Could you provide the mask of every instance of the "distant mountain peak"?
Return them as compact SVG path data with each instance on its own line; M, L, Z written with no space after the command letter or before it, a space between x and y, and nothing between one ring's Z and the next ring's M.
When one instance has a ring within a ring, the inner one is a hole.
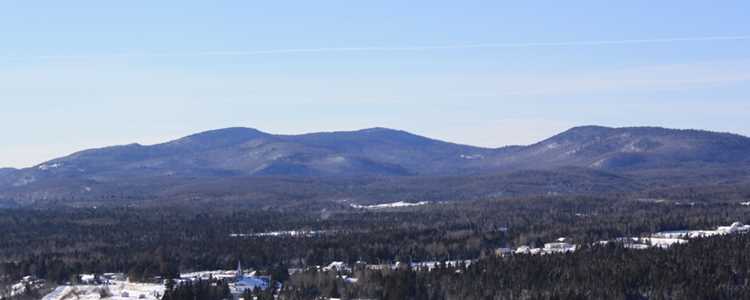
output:
M616 129L616 127L612 127L597 125L579 125L581 126L576 126L569 129L566 131L602 131Z
M265 133L253 128L239 127L226 128L206 131L190 135L168 143L166 144L193 144L197 145L217 147L243 143L253 139L271 136L270 134Z
M405 131L394 129L383 127L370 127L372 128L367 128L359 130L354 131L356 132L405 132Z
M547 140L558 140L562 139L569 140L583 140L595 138L603 138L615 136L621 138L625 138L639 136L646 137L650 136L671 135L682 135L690 133L702 135L717 135L721 133L705 131L693 130L671 129L662 127L648 126L622 127L611 127L592 125L574 127L550 138Z
M229 128L224 128L205 131L190 135L185 138L221 138L241 136L267 135L268 134L254 128L242 127L227 127Z
M611 127L592 125L574 127L564 132L559 134L551 138L570 136L589 136L615 134L619 135L628 134L643 136L670 135L689 135L695 137L716 137L721 136L739 138L746 138L748 137L732 133L711 131L698 129L677 129L655 126L640 126L618 127Z
M583 134L589 135L592 134L598 134L610 132L618 128L602 126L594 125L586 125L584 126L577 126L569 129L559 134L560 135Z

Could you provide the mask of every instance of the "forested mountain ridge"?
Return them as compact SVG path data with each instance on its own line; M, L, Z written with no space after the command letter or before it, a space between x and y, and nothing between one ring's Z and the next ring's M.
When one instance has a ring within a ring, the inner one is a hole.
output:
M375 128L353 131L315 133L296 135L276 135L249 128L229 128L199 133L165 143L147 146L134 144L86 150L24 169L0 169L0 201L28 202L85 198L153 198L190 196L213 197L217 194L238 198L291 198L345 198L374 193L400 195L409 194L450 198L469 192L478 197L488 196L638 190L656 178L663 184L693 182L706 177L723 182L742 183L748 179L747 168L750 164L750 138L734 134L646 127L613 128L597 126L584 126L574 128L535 144L491 149L445 142L393 129ZM280 189L262 194L274 186ZM261 187L249 191L247 186Z
M575 166L614 171L632 169L676 167L689 167L716 164L745 164L750 162L750 139L741 135L695 130L679 130L654 127L640 127L612 128L597 126L584 126L574 128L536 144L526 147L510 156L502 157L503 165L518 165L525 168L534 167Z

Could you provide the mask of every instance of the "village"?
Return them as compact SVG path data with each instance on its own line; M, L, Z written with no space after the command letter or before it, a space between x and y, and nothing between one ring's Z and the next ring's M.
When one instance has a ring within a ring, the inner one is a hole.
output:
M57 286L44 296L43 300L96 299L111 299L115 300L142 299L158 300L164 295L166 282L159 282L157 277L153 283L131 283L123 273L105 273L103 274L79 274L77 283ZM713 230L684 230L659 232L637 237L624 237L596 242L594 245L606 245L614 243L633 250L653 248L666 249L675 245L688 243L692 239L735 234L750 233L750 225L735 222L728 226L720 226ZM173 280L174 286L201 280L217 279L226 281L235 300L245 291L258 289L265 290L272 286L272 277L260 275L256 270L243 269L239 261L236 270L199 271L181 274L179 278ZM333 271L347 283L356 284L359 280L353 276L355 270L361 268L373 270L408 268L419 271L429 272L437 268L446 267L458 268L470 266L476 259L459 260L412 262L397 262L386 264L370 264L361 261L351 264L341 261L336 261L324 266L313 266L311 269L326 272ZM499 248L494 251L497 256L527 255L546 255L575 252L581 246L571 242L568 238L561 237L538 248L523 245L515 248ZM22 295L31 290L44 290L47 285L44 280L28 275L5 291L0 291L0 299ZM311 232L297 231L278 233L279 235L289 234L305 236L314 236ZM288 270L290 276L305 269L293 268ZM282 287L280 284L272 287L278 291ZM261 236L275 236L278 234L264 234Z

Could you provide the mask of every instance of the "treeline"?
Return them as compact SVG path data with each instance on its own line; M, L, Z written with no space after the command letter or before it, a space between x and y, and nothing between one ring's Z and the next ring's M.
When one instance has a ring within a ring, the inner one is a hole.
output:
M119 256L114 259L101 258L95 259L85 259L70 261L80 256L64 256L52 254L41 254L32 256L17 262L5 262L0 264L0 271L8 281L15 281L26 275L32 275L56 283L71 283L75 284L80 282L79 274L85 273L98 274L115 271L123 272L130 280L140 282L150 282L157 278L178 278L180 274L177 262L157 251L151 256L136 256L119 260Z
M538 256L518 255L507 257L488 257L466 268L439 268L429 272L419 272L406 267L395 270L356 270L350 275L358 279L354 284L336 273L310 271L293 275L282 292L280 299L313 299L321 297L384 299L446 300L459 299L750 299L750 235L715 237L697 240L668 249L629 250L613 244L605 246L586 247L574 253Z
M231 291L227 282L223 280L212 279L200 280L194 282L190 281L184 282L179 285L175 285L174 281L166 281L165 292L161 300L193 300L197 299L206 300L219 300L232 299ZM253 298L244 298L248 300Z
M193 282L185 282L177 285L172 281L166 281L165 292L161 300L193 300L197 299L204 300L223 300L234 299L227 281L213 278L206 280L201 280ZM245 299L268 300L274 300L274 288L270 286L264 290L259 288L243 290L238 297Z

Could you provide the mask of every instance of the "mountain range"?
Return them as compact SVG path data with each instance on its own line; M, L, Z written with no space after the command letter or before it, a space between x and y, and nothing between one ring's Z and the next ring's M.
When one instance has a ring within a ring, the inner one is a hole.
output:
M750 138L734 134L694 130L680 130L651 127L612 128L597 126L576 127L532 145L503 147L494 149L455 144L392 129L374 128L354 131L326 132L295 135L276 135L249 128L229 128L204 132L156 145L133 144L86 150L24 169L0 169L0 199L17 202L45 199L70 199L92 197L145 197L178 187L189 190L191 195L204 195L199 186L209 191L212 184L222 186L232 182L266 182L272 178L276 180L342 182L362 180L392 181L397 177L401 181L425 180L420 178L470 178L476 182L480 178L496 178L493 184L508 182L509 174L560 174L562 169L569 177L573 169L578 174L631 177L693 178L685 175L706 176L706 170L738 170L720 178L737 181L750 164ZM537 182L538 186L551 186L555 182Z

